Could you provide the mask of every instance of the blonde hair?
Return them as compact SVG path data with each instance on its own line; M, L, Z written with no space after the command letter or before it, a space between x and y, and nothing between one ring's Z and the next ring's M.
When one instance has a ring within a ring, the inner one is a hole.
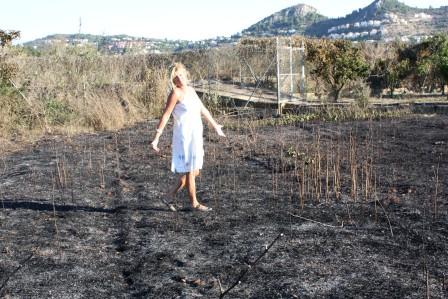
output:
M176 86L174 82L175 77L180 73L183 73L189 82L189 80L190 76L188 71L185 66L181 63L177 62L178 63L174 63L170 68L171 69L170 74L170 85L173 90Z

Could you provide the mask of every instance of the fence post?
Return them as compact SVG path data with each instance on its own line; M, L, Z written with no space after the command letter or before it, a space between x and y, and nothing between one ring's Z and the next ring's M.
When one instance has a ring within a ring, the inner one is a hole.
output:
M279 37L276 37L276 49L277 67L277 102L278 106L277 111L277 115L281 115L282 113L281 101L280 80L280 65L279 46Z
M289 54L290 72L290 101L293 95L294 89L294 85L293 68L293 60L292 56L293 52L292 45L292 41L290 37L289 40Z
M305 46L303 41L302 39L301 45L302 51L301 60L301 91L304 98L306 101L307 94L305 88Z

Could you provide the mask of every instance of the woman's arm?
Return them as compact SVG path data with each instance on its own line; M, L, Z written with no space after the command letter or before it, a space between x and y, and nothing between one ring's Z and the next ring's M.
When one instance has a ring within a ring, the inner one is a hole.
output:
M173 90L168 97L167 102L165 106L164 111L162 115L156 128L156 134L152 143L151 142L152 147L155 151L159 152L160 150L158 146L159 139L164 129L177 102L180 97L179 92L175 90Z

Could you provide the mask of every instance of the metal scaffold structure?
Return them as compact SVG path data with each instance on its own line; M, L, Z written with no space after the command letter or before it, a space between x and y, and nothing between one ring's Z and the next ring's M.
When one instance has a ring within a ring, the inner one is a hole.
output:
M289 103L302 102L306 100L305 49L303 40L289 37L243 39L233 47L210 50L206 62L207 68L206 74L202 74L202 81L195 87L205 94L212 94L241 102L244 108L254 105L268 105L276 107L277 114L281 114L284 106Z
M295 99L305 99L305 64L304 57L305 49L303 40L300 47L294 47L291 39L276 37L277 69L277 92L278 114L282 113L283 103L292 101Z

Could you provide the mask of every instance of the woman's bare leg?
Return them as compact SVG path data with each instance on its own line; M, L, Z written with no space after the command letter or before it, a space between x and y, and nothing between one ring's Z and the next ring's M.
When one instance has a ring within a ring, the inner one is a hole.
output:
M195 185L196 172L190 172L186 174L186 186L188 191L189 199L190 197L190 202L193 207L196 207L199 203L196 196L196 183Z
M188 192L188 193L192 207L202 211L206 211L211 210L211 209L199 203L196 196L196 188L195 179L199 174L199 170L195 170L195 171L187 173L186 176L186 184Z
M179 175L179 179L177 183L171 190L166 193L164 197L166 198L162 199L162 201L168 206L171 211L177 211L176 207L173 204L174 199L177 192L181 190L186 184L186 175L184 174L180 176Z
M186 186L186 174L184 174L180 176L178 181L176 185L167 193L167 197L171 198L172 199L180 190Z
M200 173L200 170L194 170L194 172L193 172L196 178L197 175L198 177Z

